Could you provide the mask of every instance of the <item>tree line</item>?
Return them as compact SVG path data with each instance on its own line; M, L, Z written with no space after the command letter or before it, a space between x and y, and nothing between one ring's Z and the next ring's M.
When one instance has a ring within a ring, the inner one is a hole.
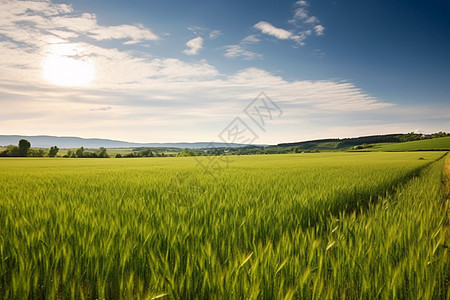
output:
M56 157L60 149L56 146L52 146L47 151L43 149L35 149L31 148L31 143L27 140L21 139L17 146L13 145L6 146L6 149L0 152L0 157ZM86 151L83 146L74 151L69 149L63 157L68 158L108 158L109 156L105 147L101 147L96 151Z
M107 152L107 148L101 147L97 150L93 152L91 151L86 151L85 147L80 147L74 151L72 150L68 150L66 155L62 156L68 158L108 158L110 157Z
M277 145L269 147L298 147L301 149L312 149L317 148L318 144L329 143L335 143L337 144L335 148L338 149L361 145L365 144L386 143L396 143L419 140L437 138L450 136L450 133L442 132L443 131L435 133L430 134L426 134L416 133L412 132L404 134L394 134L378 135L339 139L338 138L332 139L324 139L305 141L301 142L287 143L281 143Z

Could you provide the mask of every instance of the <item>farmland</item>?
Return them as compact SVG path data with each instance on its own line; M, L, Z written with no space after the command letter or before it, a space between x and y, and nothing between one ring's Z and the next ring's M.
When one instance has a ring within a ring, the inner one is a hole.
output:
M328 298L449 298L450 260L448 251L450 230L449 194L443 182L450 161L446 152L427 152L390 153L377 152L351 153L346 152L275 155L232 156L226 167L219 169L203 169L193 157L122 159L98 159L3 158L0 162L0 297L5 298L93 299L116 298L161 299L220 298L271 299Z
M376 144L369 148L364 149L364 151L390 151L394 152L403 151L418 151L423 150L421 151L437 150L446 151L450 150L450 137L440 137L442 138L437 138L406 142L402 143L384 143Z

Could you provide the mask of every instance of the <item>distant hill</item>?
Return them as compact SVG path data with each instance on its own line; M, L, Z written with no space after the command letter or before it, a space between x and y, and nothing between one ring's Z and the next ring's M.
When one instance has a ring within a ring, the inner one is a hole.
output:
M214 143L212 146L210 142L181 143L137 143L114 140L107 139L91 138L68 137L46 136L45 135L39 136L2 135L0 135L0 146L17 145L20 139L24 139L29 140L33 148L48 148L55 145L61 148L77 148L81 147L90 148L97 148L101 147L110 148L124 148L147 147L176 148L188 148L192 149L218 147L239 147L248 146L245 144L238 144Z
M422 151L420 150L426 151L437 150L450 151L450 137L441 137L443 138L438 138L422 140L399 143L375 144L372 147L361 150L362 151L383 151L394 152L399 151L397 152L406 151Z
M332 150L346 148L354 146L363 144L376 143L389 143L402 142L401 137L404 134L389 134L387 135L380 135L366 136L354 138L334 139L323 139L306 141L290 143L281 143L276 146L281 147L299 147L300 149L309 150L317 149L320 150Z
M416 141L419 142L423 142L423 145L427 144L426 141L432 141L442 136L448 135L447 133L441 132L430 135L425 135L416 133L376 135L352 138L334 139L325 139L305 141L290 143L281 143L271 147L290 147L288 148L296 147L302 150L350 150L356 146L367 145L390 144L395 145L397 144L402 145L408 142ZM400 150L403 146L398 146Z

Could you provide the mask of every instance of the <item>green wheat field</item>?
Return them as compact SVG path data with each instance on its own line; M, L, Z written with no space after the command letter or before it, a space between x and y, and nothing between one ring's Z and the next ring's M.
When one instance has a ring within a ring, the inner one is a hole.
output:
M447 176L450 171L450 156L443 152L401 152L325 153L241 156L230 157L226 168L203 168L191 157L124 159L5 158L0 160L0 297L4 299L322 299L449 299L450 263L450 214Z

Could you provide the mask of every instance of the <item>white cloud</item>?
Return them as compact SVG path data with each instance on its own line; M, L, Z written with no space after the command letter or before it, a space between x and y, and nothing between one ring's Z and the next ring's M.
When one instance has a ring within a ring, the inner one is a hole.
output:
M292 39L296 41L300 45L302 46L306 43L304 42L307 37L311 35L312 31L314 31L318 37L324 34L325 26L321 25L319 19L315 16L310 16L308 11L306 7L310 5L305 1L298 1L294 4L301 7L295 8L293 18L288 22L297 28L296 34L294 34Z
M316 25L314 28L315 31L318 36L323 35L324 29L325 29L324 26L320 25Z
M313 23L319 22L318 18L314 16L312 16L310 17L304 22L308 24Z
M304 19L308 17L308 13L307 13L306 9L302 8L297 8L294 12L294 19Z
M299 45L303 46L304 45L304 41L310 34L311 36L312 31L310 30L306 30L301 32L297 35L292 36L292 40L296 41Z
M185 50L182 52L185 53L187 55L197 55L199 50L203 47L203 38L201 37L197 37L190 40L186 43L186 46L190 48Z
M311 35L312 31L311 29L307 29L300 31L296 35L290 32L283 29L277 28L266 22L259 22L253 27L260 29L264 33L275 37L279 39L289 39L294 41L301 46L305 45L304 41L308 38L307 37ZM324 30L324 26L318 25L314 27L314 29L317 35L322 35Z
M75 15L70 17L64 16L57 16L50 19L51 24L48 25L55 29L67 30L79 33L80 34L86 33L99 28L96 18L95 14L84 13L80 16ZM41 29L46 29L49 27L42 24Z
M0 34L19 42L35 45L42 40L36 39L44 36L44 40L48 40L46 35L52 34L64 39L82 36L87 36L97 40L122 39L127 39L135 43L143 41L152 41L160 39L157 35L141 24L133 25L101 26L98 22L95 14L89 13L81 13L75 12L72 6L63 4L54 4L49 1L21 1L5 0L1 2L0 19Z
M44 15L49 16L67 13L71 13L73 10L70 5L62 4L52 4L48 1L26 1L6 0L2 0L1 4L2 8L0 14L5 21L4 17L11 17L12 15L19 16L25 16L31 13L36 13Z
M309 4L305 1L298 1L294 4L301 7L299 7L294 10L294 14L292 19L288 21L291 24L296 28L289 31L285 29L278 28L267 22L263 21L259 22L252 27L259 29L263 33L277 38L283 40L292 40L301 46L305 45L305 41L310 35L314 31L318 37L324 34L325 27L321 25L318 18L314 16L310 16L308 11L306 8Z
M184 54L189 55L197 55L199 51L199 50L203 48L204 37L207 39L215 39L222 34L220 30L211 30L205 27L193 25L192 25L188 27L188 30L197 35L197 37L190 40L185 44L188 48L183 51Z
M230 45L225 47L226 50L225 55L226 57L233 58L238 57L242 57L246 60L252 60L256 58L261 58L262 56L261 54L247 50L240 45Z
M256 24L253 27L260 30L263 33L283 40L290 39L292 35L292 33L284 29L278 28L269 23L264 21L261 21Z

